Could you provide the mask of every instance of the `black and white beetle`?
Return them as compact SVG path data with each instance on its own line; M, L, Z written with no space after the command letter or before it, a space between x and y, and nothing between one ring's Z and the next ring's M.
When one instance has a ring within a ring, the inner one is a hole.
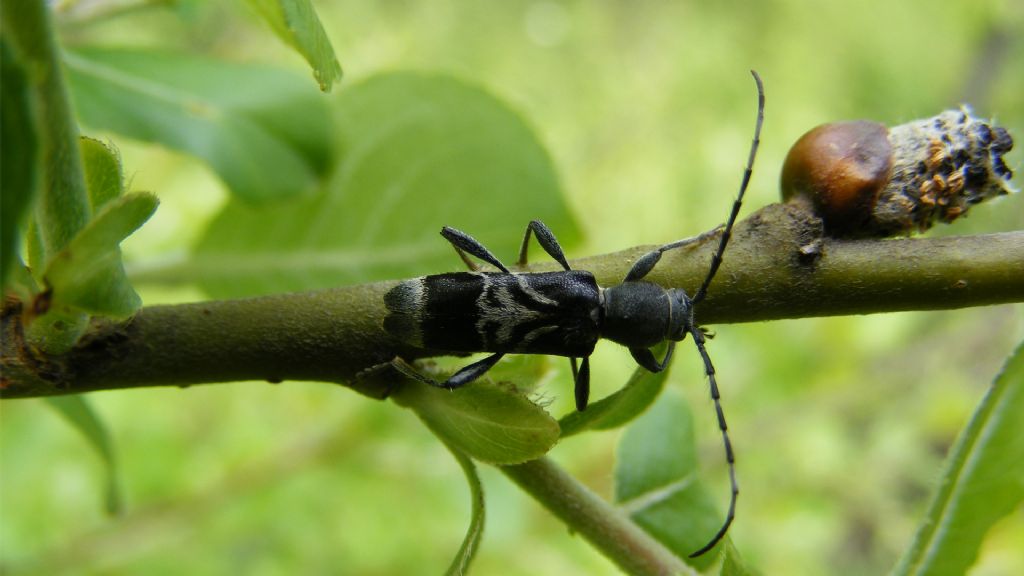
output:
M530 221L521 246L518 267L526 266L530 235L535 235L540 246L565 269L559 272L527 273L512 272L476 239L454 228L444 227L441 232L472 271L431 275L402 282L384 296L388 313L383 326L390 335L417 347L456 352L491 352L490 356L462 368L444 382L435 382L397 357L391 364L404 375L432 385L454 390L482 376L507 353L569 356L574 377L576 408L584 411L589 397L589 357L601 337L627 346L638 364L653 373L666 369L676 344L690 333L702 358L723 439L731 483L731 501L724 524L710 542L690 556L699 556L714 547L724 536L733 520L738 493L733 454L712 363L706 350L704 331L694 322L694 307L703 300L718 269L749 182L760 138L765 97L760 77L752 70L758 93L758 111L753 140L739 191L726 224L702 235L664 245L639 258L620 284L602 289L591 272L571 269L553 233L541 221ZM704 281L692 298L681 288L666 289L644 279L666 251L708 239L721 231L721 238ZM501 272L481 272L467 253L497 268ZM668 340L665 357L658 361L649 348Z

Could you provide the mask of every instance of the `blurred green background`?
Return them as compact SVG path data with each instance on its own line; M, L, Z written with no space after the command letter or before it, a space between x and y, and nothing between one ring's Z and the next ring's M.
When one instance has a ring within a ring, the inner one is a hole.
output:
M582 234L570 257L671 240L709 229L724 220L741 173L756 110L751 67L764 77L768 101L763 141L744 213L777 200L778 171L790 143L819 122L863 118L898 124L966 102L1024 139L1024 5L1018 2L678 2L421 2L411 1L315 3L346 74L337 92L383 71L443 71L481 85L524 116L548 149ZM277 386L255 383L98 393L89 397L115 436L128 508L124 517L110 520L102 511L103 474L99 460L76 433L41 401L4 402L0 424L0 566L10 573L157 574L438 574L456 551L468 520L469 498L459 467L411 413L324 384L287 382ZM716 326L712 345L736 451L742 492L732 538L747 561L767 574L878 574L887 571L910 541L951 443L1024 330L1024 306ZM274 63L309 75L302 61L275 39L243 4L193 1L85 22L71 13L60 18L63 43L174 47L236 61ZM131 273L173 262L190 248L229 197L219 180L195 158L105 134L120 147L131 189L155 191L163 201L154 219L123 245ZM476 574L615 574L618 570L492 469L482 468L489 507L485 537L474 568ZM699 358L684 345L669 380L695 406L704 480L726 500L728 481ZM575 436L552 451L554 458L602 494L610 494L616 431ZM992 529L973 574L1024 574L1024 516L1019 510ZM1024 228L1024 200L1019 194L974 208L968 217L929 235L986 233ZM625 350L603 343L594 358L594 398L609 393L625 382L634 365ZM197 288L139 285L146 304L203 299ZM544 389L556 412L569 410L569 384L560 361L558 375ZM1007 160L1019 172L1021 153L1015 150Z

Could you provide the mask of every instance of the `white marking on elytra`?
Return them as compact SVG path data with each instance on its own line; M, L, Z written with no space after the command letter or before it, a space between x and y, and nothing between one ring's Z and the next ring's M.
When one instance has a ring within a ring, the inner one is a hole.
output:
M486 341L490 332L489 325L497 326L492 335L496 344L510 345L515 328L522 323L541 318L544 314L521 300L506 282L494 282L490 276L481 274L483 285L476 302L479 318L476 324L476 328L482 339ZM521 275L511 274L521 294L537 305L558 306L558 302L541 294L531 287ZM557 328L557 326L542 326L531 331L518 345L522 346L543 334ZM491 302L496 301L496 305Z
M527 350L530 344L539 337L545 334L559 330L559 325L545 325L530 331L524 336L516 347L518 350Z
M427 277L421 277L408 282L409 290L409 300L407 308L412 311L413 322L411 326L413 332L410 339L413 344L422 347L424 343L423 324L424 298Z

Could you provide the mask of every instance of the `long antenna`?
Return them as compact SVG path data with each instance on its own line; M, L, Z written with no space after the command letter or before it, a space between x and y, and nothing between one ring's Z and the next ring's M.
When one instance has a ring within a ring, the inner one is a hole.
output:
M737 198L734 202L730 215L723 231L718 248L712 259L709 273L691 301L695 305L705 298L709 285L720 267L725 249L730 239L733 226L738 216L742 203L743 197L751 179L753 166L756 155L760 142L760 137L764 116L765 97L762 80L755 70L750 71L757 85L758 97L758 111L754 135L748 159Z
M692 558L702 555L714 547L724 536L728 530L734 518L737 498L739 490L735 472L735 458L730 439L728 435L725 417L720 401L720 395L715 375L715 370L705 347L705 338L703 332L697 327L691 327L690 332L692 336L705 365L705 370L709 380L710 390L717 416L719 427L722 435L729 471L731 486L731 495L729 508L724 523L712 539L704 546L689 556Z
M737 499L739 491L735 470L735 457L729 436L724 412L721 406L719 389L717 384L714 366L706 350L704 333L698 326L691 324L689 331L702 358L709 381L710 392L714 405L720 430L722 435L729 472L731 488L730 504L724 523L710 541L704 546L689 556L693 558L702 555L718 544L725 535L734 519ZM722 261L722 257L731 235L732 228L740 210L743 197L751 179L753 164L760 141L760 134L763 122L765 101L763 83L756 71L750 70L758 87L758 112L754 135L738 196L734 202L729 218L723 232L717 251L713 257L708 275L691 302L695 305L705 297L708 288Z

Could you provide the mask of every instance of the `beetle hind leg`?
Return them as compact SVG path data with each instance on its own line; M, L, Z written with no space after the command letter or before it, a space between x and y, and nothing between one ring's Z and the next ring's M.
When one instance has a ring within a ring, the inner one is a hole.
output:
M497 353L463 367L442 383L421 373L403 359L397 357L390 362L391 366L398 372L407 377L432 386L452 390L472 382L482 376L489 370L502 358L504 354Z
M471 270L477 270L478 266L467 257L466 253L476 257L494 266L504 273L511 273L485 246L471 236L457 229L446 226L442 228L441 235L452 244L462 260L467 264Z

